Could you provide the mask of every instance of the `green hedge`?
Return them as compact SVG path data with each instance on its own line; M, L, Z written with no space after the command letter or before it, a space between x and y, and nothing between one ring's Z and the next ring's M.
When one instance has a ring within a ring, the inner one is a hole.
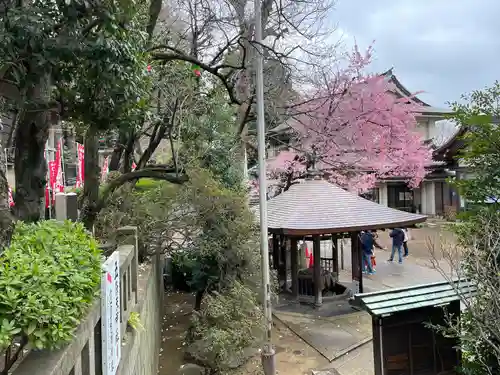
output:
M138 180L135 186L136 189L142 191L158 188L162 181L152 179L148 178L143 178L139 180Z
M17 223L11 246L5 249L0 258L0 348L8 346L16 335L25 335L33 346L39 349L53 349L70 340L75 329L98 293L101 270L101 256L97 243L81 224L76 224L68 221L63 223L50 220L33 224Z

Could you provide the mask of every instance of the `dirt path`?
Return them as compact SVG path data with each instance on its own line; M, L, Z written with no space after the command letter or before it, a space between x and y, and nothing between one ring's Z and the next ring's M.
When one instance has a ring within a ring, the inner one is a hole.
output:
M164 315L162 325L162 333L163 337L161 347L158 375L176 375L181 365L185 363L184 358L184 337L189 325L194 299L192 295L186 293L168 292L165 295L165 302Z
M276 364L277 375L311 375L311 370L321 368L328 365L329 361L314 349L306 343L282 323L275 319L274 321L273 342L275 346L276 354L275 358ZM231 375L262 375L261 362L260 356L251 360L245 365L236 371Z
M194 299L192 295L186 293L168 292L165 297L165 314L163 319L162 330L163 338L161 347L159 375L176 375L181 365L185 364L184 355L184 337L189 324ZM297 375L310 374L312 369L322 368L328 364L327 360L315 350L308 345L289 329L276 319L274 323L273 340L276 350L276 362L278 374ZM255 357L230 375L262 375L260 357Z

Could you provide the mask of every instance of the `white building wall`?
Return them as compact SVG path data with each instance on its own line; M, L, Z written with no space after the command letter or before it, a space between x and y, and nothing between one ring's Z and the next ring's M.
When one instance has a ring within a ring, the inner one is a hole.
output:
M420 190L421 194L421 213L426 215L427 213L428 206L427 201L427 185L424 181L423 183L422 181Z
M416 129L421 135L424 140L429 139L430 135L428 119L418 119L417 121L417 125Z
M424 140L432 139L436 139L440 137L441 130L440 130L436 124L437 119L433 118L418 118L417 121L417 126L416 130L421 134Z
M436 215L435 204L435 183L432 181L424 181L422 187L423 185L422 192L422 213L426 215Z
M379 186L379 203L384 206L388 206L388 197L387 184L383 182L381 182Z

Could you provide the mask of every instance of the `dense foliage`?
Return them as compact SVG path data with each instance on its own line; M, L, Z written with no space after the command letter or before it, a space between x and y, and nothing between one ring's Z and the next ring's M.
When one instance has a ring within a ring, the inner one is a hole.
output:
M452 227L457 236L457 248L455 252L460 254L461 262L453 265L459 274L475 283L479 292L472 298L461 296L466 309L462 314L460 324L453 324L446 328L447 333L460 338L463 354L462 372L467 375L486 375L498 373L500 368L500 331L497 323L500 318L500 309L497 302L499 298L500 248L498 241L500 234L500 212L498 208L498 198L500 194L500 130L498 126L500 85L497 81L493 86L481 91L475 91L463 97L464 101L453 105L455 111L454 119L465 131L461 140L463 144L459 157L460 165L466 165L470 173L463 179L453 181L466 201L468 211L460 215L461 221Z
M455 181L463 197L469 201L471 208L484 206L487 201L497 206L500 195L500 129L498 125L500 117L500 83L496 82L492 86L480 91L475 91L463 97L464 102L454 104L454 120L461 126L469 130L463 135L462 140L466 145L460 155L460 160L473 173L466 179Z
M141 256L145 257L155 252L170 253L174 255L174 265L183 269L182 274L192 275L186 280L193 290L202 294L210 290L219 290L229 285L236 279L243 279L258 270L259 260L259 251L255 239L256 229L253 215L247 208L246 197L242 192L227 188L208 171L197 167L191 167L188 172L192 178L182 188L163 182L154 182L150 180L139 182L136 186L126 185L117 190L110 199L110 203L100 216L96 224L96 235L103 239L112 239L117 228L126 225L136 225L139 229L141 248Z
M121 187L112 194L105 209L100 214L95 224L95 236L103 241L116 241L117 229L123 226L132 225L138 227L139 243L139 256L141 260L158 251L163 252L163 245L166 240L164 231L175 225L176 219L172 211L178 189L176 186L161 181L145 180L136 186L128 184Z
M39 217L39 201L44 197L45 173L44 147L48 137L48 129L62 117L86 121L85 126L93 125L99 128L117 126L117 121L132 117L130 111L136 105L144 79L137 73L145 70L145 63L140 63L141 57L138 51L146 42L141 43L141 34L137 27L139 6L134 1L102 2L73 0L63 2L38 0L27 2L7 2L0 8L0 61L2 84L0 93L6 105L0 111L15 113L16 122L13 137L16 154L16 199L15 212L18 218L35 222Z
M252 290L237 281L228 289L220 293L215 293L207 297L203 309L194 313L192 325L189 335L189 342L188 353L197 361L219 373L223 372L232 366L236 367L246 360L242 349L250 347L257 342L262 333L262 311L256 307L257 301Z
M141 242L145 245L141 249L141 254L145 257L154 252L165 253L172 256L177 286L196 293L195 313L187 339L191 356L204 365L219 371L240 356L249 345L261 337L257 328L262 327L261 312L257 302L261 279L260 268L260 255L254 216L248 209L246 196L241 190L227 188L223 179L202 168L191 166L186 170L191 179L181 188L164 182L143 179L136 186L126 185L115 191L107 208L101 213L96 226L96 235L111 238L115 229L123 225L138 225Z
M187 240L173 249L177 255L174 259L174 266L189 267L191 277L186 281L197 294L196 308L200 308L202 296L213 291L219 291L230 286L237 280L243 281L254 276L258 271L259 261L259 252L256 240L256 229L254 216L248 209L245 195L223 187L220 182L213 179L210 174L198 169L189 184L189 189L183 192L181 198L183 202L180 206L183 213L181 220L185 228L190 228L189 232L182 230L177 231Z
M3 253L0 260L0 348L8 346L15 335L25 335L33 346L39 349L46 348L55 348L71 339L80 319L94 300L100 284L101 264L100 251L95 240L85 231L82 225L69 222L44 221L36 224L17 223L11 244Z
M464 375L483 375L496 374L500 369L500 331L497 322L500 317L500 309L497 302L499 297L498 291L500 286L498 276L500 272L500 246L498 239L500 232L500 212L485 207L477 208L468 214L460 223L453 225L452 229L457 236L457 247L450 252L450 259L461 259L458 263L452 265L459 276L463 277L471 281L477 286L478 292L472 297L468 294L461 295L462 303L466 309L462 312L460 322L450 321L448 327L441 327L444 333L460 339L461 349L464 355L461 370Z

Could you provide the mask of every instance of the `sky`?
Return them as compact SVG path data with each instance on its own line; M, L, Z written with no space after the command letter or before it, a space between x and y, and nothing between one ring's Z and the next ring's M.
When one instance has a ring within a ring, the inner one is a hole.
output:
M383 72L393 67L393 71L403 85L412 92L425 91L418 97L436 107L447 107L447 102L459 100L461 95L492 84L495 80L500 79L500 24L497 19L500 12L500 0L338 0L336 8L331 14L331 22L336 25L346 45L356 42L361 48L366 48L374 41L374 57L371 69L375 72Z

